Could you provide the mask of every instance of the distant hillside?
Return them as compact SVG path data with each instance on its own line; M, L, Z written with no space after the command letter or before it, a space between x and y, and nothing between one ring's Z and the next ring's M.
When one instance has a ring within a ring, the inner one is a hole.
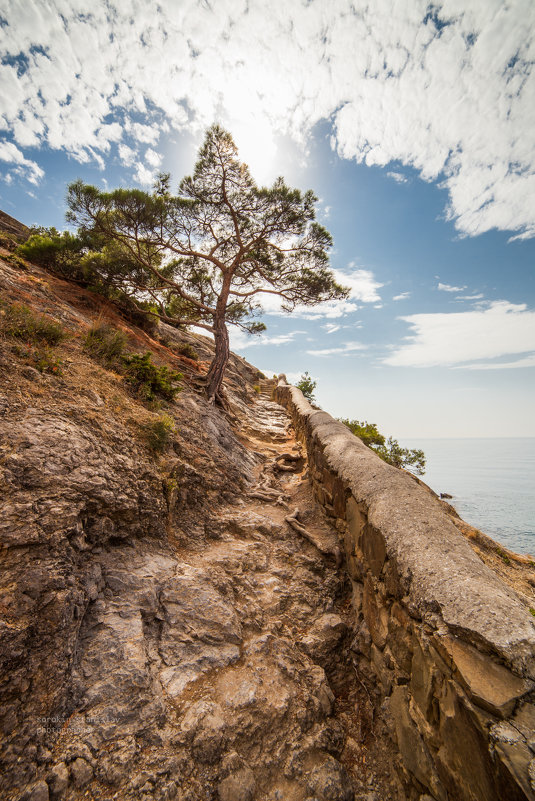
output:
M28 237L30 232L28 227L11 216L0 210L0 230L25 239Z

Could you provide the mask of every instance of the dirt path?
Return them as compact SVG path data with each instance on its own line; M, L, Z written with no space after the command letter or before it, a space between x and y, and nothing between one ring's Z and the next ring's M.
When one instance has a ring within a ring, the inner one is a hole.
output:
M175 699L176 710L197 763L191 786L200 789L216 783L221 800L253 799L296 801L311 798L331 801L361 799L380 801L401 798L387 744L379 745L374 728L371 693L354 671L351 647L350 583L338 566L338 537L314 502L306 475L307 463L282 408L269 400L267 385L254 408L254 425L241 431L242 441L263 460L256 486L240 504L222 509L212 533L218 538L201 552L181 553L187 570L208 572L212 582L233 598L232 606L240 632L239 655L218 669L203 671ZM216 780L223 749L223 779Z

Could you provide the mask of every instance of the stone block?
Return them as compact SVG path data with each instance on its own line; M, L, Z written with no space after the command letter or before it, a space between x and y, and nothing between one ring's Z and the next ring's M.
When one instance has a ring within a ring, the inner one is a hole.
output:
M409 696L407 688L402 686L395 686L390 699L390 709L394 722L398 746L405 767L424 787L428 789L438 801L446 801L447 796L440 782L434 767L432 758L409 713Z
M368 572L364 583L363 604L363 614L373 642L381 650L384 648L388 634L388 622L389 618L388 611L378 601L378 595L372 577Z
M483 654L471 645L449 635L436 636L434 640L442 655L449 657L449 664L462 685L473 702L484 709L502 718L508 717L513 711L516 702L533 688L534 684L529 680L518 677L502 665L495 662L488 656Z
M524 792L527 799L535 799L535 793L531 783L529 771L533 756L522 735L515 727L504 722L491 727L491 736L496 754L512 779Z
M336 478L334 482L332 493L332 501L335 512L338 517L345 517L346 507L346 487L340 479Z
M351 495L346 504L346 518L349 535L354 547L358 547L360 549L361 534L367 519L365 512Z
M400 601L404 594L401 580L398 569L397 561L394 557L387 560L383 570L385 588L388 595Z
M363 527L360 542L360 546L364 556L367 565L375 577L379 578L386 558L386 547L383 535L368 522Z
M371 661L377 675L381 683L384 695L389 695L392 689L393 677L392 671L388 669L383 653L373 644L371 646Z
M496 771L489 749L488 737L475 722L469 704L459 692L454 682L447 680L443 684L439 695L440 713L439 733L442 744L435 757L435 763L442 783L452 798L474 801L503 801L516 796L502 795L496 784Z

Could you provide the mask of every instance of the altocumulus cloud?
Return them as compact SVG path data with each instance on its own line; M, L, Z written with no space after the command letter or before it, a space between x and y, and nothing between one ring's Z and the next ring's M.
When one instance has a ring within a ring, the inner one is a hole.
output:
M527 367L535 365L535 310L529 310L525 304L513 304L506 301L490 302L487 308L453 313L416 314L400 318L409 324L413 332L402 345L383 360L386 365L412 367L457 366L475 369L499 369L515 367ZM513 361L501 362L491 361L513 355L520 356Z
M515 231L520 238L535 235L534 56L535 4L526 0L446 0L394 3L390 0L332 0L328 4L320 0L235 0L223 2L120 0L6 0L3 5L0 47L0 124L5 138L21 152L27 147L61 149L83 162L113 157L126 136L131 149L157 144L162 131L198 131L217 118L232 130L251 129L260 137L286 133L304 145L315 124L325 118L333 123L332 145L342 157L384 167L392 161L415 168L425 180L441 179L449 194L448 214L462 233L474 235L495 227ZM37 181L40 169L32 160L5 149L0 158ZM141 158L127 157L142 179L148 175L139 168Z

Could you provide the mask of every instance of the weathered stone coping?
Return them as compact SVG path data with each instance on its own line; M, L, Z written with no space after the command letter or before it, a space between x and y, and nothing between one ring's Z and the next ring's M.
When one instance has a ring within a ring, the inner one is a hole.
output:
M347 570L352 581L356 636L351 646L358 657L359 670L375 680L405 774L419 793L423 786L436 801L535 801L535 622L518 596L475 554L432 493L406 473L386 464L337 420L310 405L297 388L289 386L282 376L275 390L275 399L289 411L298 437L306 444L310 478L315 494L343 538Z
M529 612L516 595L496 574L479 559L432 495L405 473L385 463L348 430L346 426L324 411L314 410L298 389L289 385L281 378L276 389L277 400L291 413L299 433L315 439L322 449L330 470L338 476L357 502L366 507L368 523L383 536L388 559L395 559L410 612L437 626L437 612L450 632L480 648L494 652L519 675L535 679L535 624Z

